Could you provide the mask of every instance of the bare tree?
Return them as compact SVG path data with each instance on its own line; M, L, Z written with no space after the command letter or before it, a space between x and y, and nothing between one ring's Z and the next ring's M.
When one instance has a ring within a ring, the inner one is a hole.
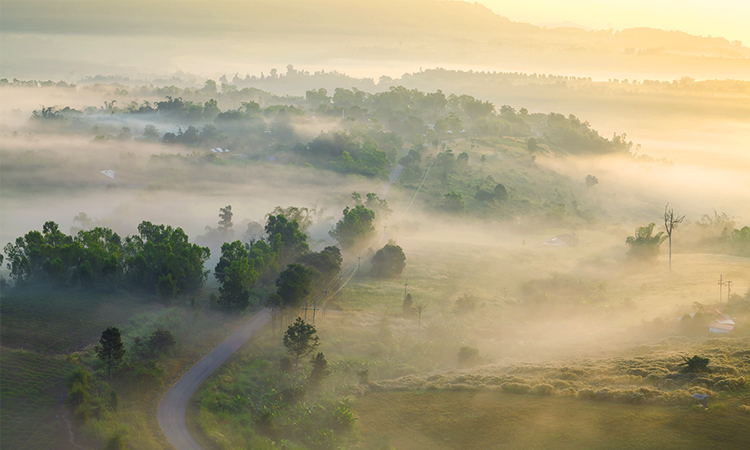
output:
M674 210L675 209L669 209L669 204L665 205L664 217L663 215L666 232L669 240L669 269L671 272L671 262L672 232L675 227L684 220L685 216L676 216Z

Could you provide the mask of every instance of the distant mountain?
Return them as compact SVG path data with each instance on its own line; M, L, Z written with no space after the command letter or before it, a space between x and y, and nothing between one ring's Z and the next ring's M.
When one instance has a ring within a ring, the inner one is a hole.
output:
M71 0L4 0L0 26L3 34L17 36L44 35L110 38L138 36L142 44L152 37L144 51L165 51L166 46L179 55L189 51L193 57L248 57L248 48L252 48L251 56L258 60L283 60L300 63L325 63L340 59L370 61L384 60L466 65L530 71L616 71L627 72L672 71L676 75L725 78L750 75L750 48L719 37L699 37L680 32L646 28L627 29L618 32L592 31L570 26L550 28L512 21L478 4L459 1L402 0L263 0L245 1L169 0L153 1L131 0L91 1ZM174 41L182 42L182 46L174 47Z

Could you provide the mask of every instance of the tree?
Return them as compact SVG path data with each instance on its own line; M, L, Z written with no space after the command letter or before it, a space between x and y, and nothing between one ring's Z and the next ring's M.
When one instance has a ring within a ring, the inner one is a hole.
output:
M597 177L589 174L589 175L586 176L585 181L585 182L588 187L592 187L597 184L599 183Z
M530 153L532 153L538 149L538 144L536 139L532 137L530 137L527 142L527 148Z
M689 358L685 356L682 356L684 363L680 364L680 366L684 366L681 372L690 373L711 373L712 371L708 366L710 359L701 357L697 355L692 356L694 357Z
M353 208L346 207L343 212L343 217L329 233L330 236L338 241L342 249L349 249L355 246L359 241L366 240L374 234L375 230L373 223L375 216L375 212L362 205L357 205Z
M220 209L220 220L218 224L218 229L219 233L223 236L231 235L233 225L232 220L233 214L231 205L227 205L226 207Z
M95 351L99 359L103 361L107 365L108 377L109 382L111 379L111 372L112 366L116 366L123 357L126 351L121 339L121 334L118 328L111 326L104 331L103 331L98 345L95 347Z
M316 330L314 326L305 322L301 317L298 317L294 324L290 325L284 335L283 340L283 344L291 356L295 358L295 372L297 371L299 358L307 355L313 352L319 345L319 339L316 334Z
M444 210L450 213L458 214L464 211L465 207L465 203L462 197L462 194L452 191L445 194L440 206Z
M153 332L148 341L148 345L153 352L157 354L161 354L173 348L176 344L173 334L168 330L158 329Z
M494 196L497 201L502 202L506 201L508 198L508 194L507 190L504 185L500 184L497 184L494 189Z
M281 206L276 206L270 215L282 215L290 221L295 221L298 223L298 227L301 232L305 232L313 225L315 214L319 212L314 208L310 209L305 207L299 207L291 206L283 209Z
M655 235L652 235L655 223L651 223L647 226L643 227L637 227L635 231L635 235L627 237L626 243L630 248L628 256L635 259L647 260L655 258L659 252L659 247L667 238L664 234L664 232L660 232Z
M315 274L313 270L299 264L289 264L285 270L280 273L276 283L278 296L281 297L283 307L292 307L299 306L303 299L307 297L312 291L312 284Z
M685 216L676 216L674 210L675 209L669 209L669 204L667 203L663 216L665 228L668 236L669 244L669 269L671 272L671 258L672 236L673 229L680 223L684 220Z
M308 251L309 247L306 241L308 236L300 230L299 223L295 220L288 220L283 214L277 215L269 215L265 228L267 239L270 246L279 257L278 262L282 264L292 261L299 255Z
M312 369L308 377L308 381L313 389L313 394L322 381L330 375L331 370L328 366L328 363L323 353L321 351L311 359Z
M376 252L372 259L372 265L371 272L374 276L384 278L391 278L401 274L405 266L405 255L402 248L393 242L391 242Z
M326 246L322 252L311 252L301 255L296 262L315 269L318 273L316 285L324 286L334 279L336 275L340 272L342 261L341 253L338 247L332 246Z

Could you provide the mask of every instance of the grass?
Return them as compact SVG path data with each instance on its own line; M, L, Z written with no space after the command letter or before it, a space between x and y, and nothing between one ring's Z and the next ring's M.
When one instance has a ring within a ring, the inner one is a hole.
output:
M171 355L160 359L158 364L165 371L162 379L167 385L217 342L223 340L233 327L232 322L240 322L247 317L228 318L211 311L203 311L181 306L166 306L150 296L137 296L126 294L101 294L92 292L27 290L3 294L0 310L2 314L0 363L2 415L2 449L53 448L55 443L68 441L69 433L64 418L69 414L59 399L68 396L63 380L78 363L97 371L102 366L93 354L93 345L107 326L117 325L123 334L123 341L128 349L136 336L147 336L157 328L172 330L178 344ZM131 383L120 380L114 375L111 386L118 392L119 404L117 411L103 410L99 417L92 418L86 426L74 429L76 443L96 447L115 431L121 433L131 448L167 449L171 447L159 431L154 404L164 390L160 383ZM109 391L98 393L107 397Z
M46 356L20 350L11 350L3 348L0 352L1 359L0 366L0 394L2 406L0 410L0 435L2 435L2 447L8 449L44 449L53 448L55 443L61 436L66 437L67 431L63 430L64 425L57 420L55 416L60 413L60 399L67 394L62 380L75 365L70 359Z
M137 312L154 312L162 308L154 297L125 294L103 294L94 292L67 290L49 291L48 290L18 291L3 295L0 307L2 329L0 333L4 347L25 349L47 354L62 354L80 350L90 344L97 342L102 330L111 325L119 325Z
M354 408L358 415L363 449L381 449L388 445L401 449L557 449L697 449L714 448L721 442L721 448L742 449L750 440L750 430L747 426L747 417L735 408L700 410L680 408L610 404L556 397L520 396L485 390L464 391L428 391L372 393L358 399Z

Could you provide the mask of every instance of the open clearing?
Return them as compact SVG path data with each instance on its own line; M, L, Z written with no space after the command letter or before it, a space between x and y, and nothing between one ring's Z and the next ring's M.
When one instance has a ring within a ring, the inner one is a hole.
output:
M388 445L398 450L455 449L693 449L716 448L718 442L723 449L745 449L750 441L750 415L738 411L734 404L727 403L704 410L692 408L613 404L557 397L520 396L489 390L466 391L427 391L372 393L358 400L355 407L365 449L380 449ZM746 398L742 402L747 405L750 401Z

